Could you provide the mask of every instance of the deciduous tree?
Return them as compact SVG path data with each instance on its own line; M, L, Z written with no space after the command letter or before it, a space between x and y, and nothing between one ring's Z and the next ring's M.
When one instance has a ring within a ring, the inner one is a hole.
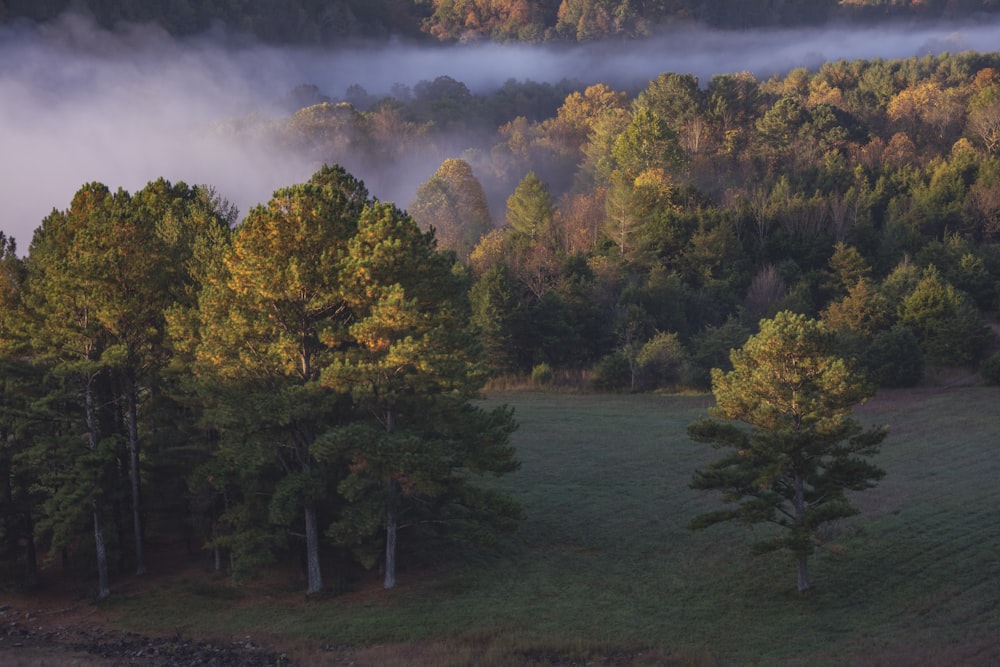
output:
M633 114L629 123L615 140L611 151L618 168L633 178L648 170L660 169L669 174L675 173L686 160L679 143L678 135L662 118L646 108L641 107Z
M454 250L460 259L465 260L482 237L492 229L492 222L482 186L473 173L470 165L463 159L446 159L432 177L418 188L415 199L409 206L409 213L422 229L434 228L436 237L442 248Z

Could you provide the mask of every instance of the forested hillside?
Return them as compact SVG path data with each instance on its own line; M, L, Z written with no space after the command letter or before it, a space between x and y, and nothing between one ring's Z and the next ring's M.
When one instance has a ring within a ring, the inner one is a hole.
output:
M702 390L765 318L785 310L821 320L837 334L838 352L883 387L912 386L947 368L1000 381L993 324L1000 302L1000 54L961 53L899 60L841 61L761 79L743 71L699 80L690 74L665 72L639 89L513 81L483 94L448 76L371 95L360 80L343 95L290 81L286 116L231 118L212 131L306 157L321 166L307 183L289 184L243 217L211 186L156 180L132 194L112 184L83 183L69 207L46 216L21 257L13 240L0 234L0 452L2 556L8 578L34 584L39 551L96 580L102 598L117 572L145 569L146 532L180 535L213 551L219 569L244 578L271 561L300 562L308 592L336 588L356 568L382 568L386 587L394 586L396 554L411 555L425 543L456 540L492 544L519 520L519 507L477 480L518 468L508 437L517 425L508 409L483 410L473 401L488 379L574 384L585 391ZM484 3L308 3L272 3L89 3L101 21L158 19L175 32L199 31L218 18L267 39L323 42L338 36L422 31L440 39L583 39L615 33L638 34L670 16L733 22L753 7L701 16L684 3L651 3L633 16L616 3L489 4L489 16L472 14ZM834 11L880 12L882 4L780 3L801 14L769 13L763 2L752 22L818 21ZM430 157L441 165L408 202L387 203L379 195L405 166ZM64 4L5 1L5 19L51 17ZM946 6L922 2L920 11L943 11Z
M594 369L594 382L606 388L631 389L680 384L704 386L709 368L726 364L727 351L751 333L758 319L786 308L821 318L842 332L845 351L857 357L887 386L919 382L926 365L977 365L990 350L1000 274L997 137L1000 91L997 55L968 53L888 61L840 61L760 80L747 73L717 75L706 82L685 74L664 73L642 90L627 92L596 84L564 95L559 86L511 82L495 94L477 95L447 76L377 100L355 86L353 102L321 102L296 111L281 136L325 160L344 161L369 174L418 155L449 155L408 205L413 217L469 265L474 314L495 373L526 373L539 364L554 368ZM491 140L457 141L499 123Z
M405 548L442 537L490 542L519 517L512 503L472 483L478 475L506 473L518 467L506 439L516 424L504 409L486 413L469 403L487 377L527 377L541 385L569 377L585 388L617 392L707 386L710 368L728 368L730 349L743 345L760 320L785 309L820 319L838 334L840 351L880 386L909 386L941 368L963 368L996 383L1000 365L989 323L997 318L1000 277L1000 55L946 55L908 60L837 62L760 81L748 73L718 75L703 83L686 74L664 73L635 94L596 84L583 89L514 82L489 95L474 95L460 82L444 77L376 100L356 86L354 103L324 101L321 90L299 89L304 106L281 122L244 120L225 130L370 171L423 154L448 154L473 130L495 127L489 138L444 161L404 211L372 199L364 185L340 167L324 167L307 183L283 189L243 218L210 187L156 181L134 194L93 182L80 188L69 208L43 219L22 259L12 239L3 237L2 379L3 546L9 574L26 567L30 584L39 550L100 575L98 593L104 595L115 572L142 568L145 527L186 536L215 550L218 568L243 577L274 558L302 558L310 591L324 588L323 567L382 566L393 585L397 530L407 525Z
M348 39L394 36L420 36L444 41L485 39L534 42L548 40L588 41L610 37L638 37L654 33L660 25L681 21L698 21L715 27L740 28L771 26L815 25L831 21L878 21L890 19L961 19L1000 8L996 0L929 0L925 1L881 0L547 0L341 0L207 0L193 3L182 0L133 1L129 0L0 0L0 21L24 18L40 21L51 20L70 7L90 11L102 26L110 27L119 22L156 22L173 34L186 35L204 31L216 22L272 42L333 44Z

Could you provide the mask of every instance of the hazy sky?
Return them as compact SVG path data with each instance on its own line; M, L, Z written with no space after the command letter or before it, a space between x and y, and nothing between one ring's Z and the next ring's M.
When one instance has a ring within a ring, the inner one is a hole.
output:
M251 205L266 201L274 189L306 180L317 166L292 155L280 155L268 147L237 142L213 130L219 122L251 114L266 118L287 115L281 104L294 86L309 82L328 95L341 97L349 84L359 83L373 94L386 93L395 82L410 85L446 74L481 92L511 79L605 81L620 85L648 80L665 71L695 73L704 83L712 74L749 70L762 77L799 66L817 66L825 60L905 57L945 51L996 50L1000 44L1000 22L912 28L781 30L746 32L709 31L688 26L650 40L610 46L561 48L485 44L450 48L418 48L393 43L351 51L322 51L260 46L220 31L192 39L176 40L152 26L126 26L114 32L102 31L80 17L65 17L54 26L0 26L0 229L17 239L20 253L26 252L34 229L53 208L65 209L80 186L93 180L134 192L155 178L210 184L246 212ZM408 186L413 189L434 172L435 163ZM373 191L373 195L386 200L399 195ZM367 183L379 180L358 173Z

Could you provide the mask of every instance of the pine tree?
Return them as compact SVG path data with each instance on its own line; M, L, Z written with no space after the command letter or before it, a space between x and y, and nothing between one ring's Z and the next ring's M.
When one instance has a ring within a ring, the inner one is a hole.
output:
M92 249L95 235L103 234L105 222L123 215L127 204L127 193L112 194L105 185L93 183L80 188L67 211L51 213L35 233L26 261L25 304L29 319L27 333L36 362L46 364L50 392L45 402L57 408L62 417L45 438L39 438L35 446L43 451L38 460L50 462L45 472L53 481L54 494L48 499L43 527L52 533L52 547L60 548L76 538L86 507L91 513L98 576L97 599L110 595L107 553L104 530L105 499L110 490L107 480L111 467L109 447L113 447L102 406L110 405L110 363L104 355L112 345L112 336L98 317L103 303L102 285L93 278L99 274Z
M835 353L835 339L821 323L786 311L760 323L760 331L731 355L733 371L712 370L712 382L716 403L713 415L750 425L750 431L732 423L706 419L694 423L688 428L692 439L733 451L693 475L692 489L723 491L723 501L736 506L695 517L690 526L696 530L732 519L747 523L772 523L782 530L755 545L758 553L784 549L791 552L797 564L799 592L810 588L807 560L820 542L816 531L820 525L857 514L844 492L868 489L885 474L866 459L874 455L888 432L882 426L864 430L851 416L853 406L870 397L875 391Z
M39 584L34 526L40 514L46 491L39 482L40 472L31 459L33 435L37 428L39 416L32 406L43 387L40 367L31 363L23 333L26 324L23 297L25 274L24 262L17 256L15 241L0 232L0 562L7 565L0 576L18 581L26 588L33 588ZM19 573L12 566L21 560L25 564Z
M343 518L332 526L331 534L360 548L370 564L375 556L365 548L374 526L385 529L384 586L391 589L396 583L397 536L407 517L418 522L420 516L442 523L456 523L455 506L478 519L516 516L516 511L506 498L485 493L468 484L472 476L510 472L518 467L506 438L515 426L508 410L483 411L470 403L483 382L478 347L470 333L465 281L452 272L450 259L437 251L433 233L421 233L412 220L390 204L377 204L362 213L357 234L351 241L341 277L350 309L356 318L348 330L352 346L323 372L324 383L340 393L350 393L355 403L355 420L343 432L331 434L325 444L327 458L349 457L351 473L340 486L349 503Z
M255 558L287 536L274 535L270 524L289 527L298 512L305 539L308 593L322 590L319 515L322 502L329 497L329 475L316 460L313 448L317 438L338 421L340 397L320 383L320 375L346 340L352 314L339 280L341 264L368 194L363 185L340 167L323 167L308 183L278 190L265 207L256 207L237 229L218 272L201 293L192 370L204 384L203 395L214 404L210 417L221 432L220 455L241 487L242 504L236 502L228 515L238 530L229 541L238 554ZM270 497L264 518L259 502L262 493Z

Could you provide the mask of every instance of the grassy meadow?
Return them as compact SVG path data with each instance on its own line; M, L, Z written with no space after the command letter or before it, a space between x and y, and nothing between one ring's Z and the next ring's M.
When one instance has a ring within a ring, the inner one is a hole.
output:
M1000 388L970 388L884 392L857 412L864 424L887 423L892 428L877 461L889 474L877 488L855 496L863 514L826 530L826 546L810 562L814 590L796 594L794 566L787 555L749 556L754 528L728 524L693 533L685 527L693 515L717 507L717 498L687 488L693 470L717 457L716 451L687 439L686 424L704 414L711 397L583 395L514 392L493 395L488 401L512 404L521 426L514 438L523 465L521 471L493 483L508 489L523 505L527 519L501 550L424 553L420 562L403 560L398 589L383 592L374 574L342 594L303 599L301 582L275 576L234 591L225 579L179 573L137 590L118 593L105 606L121 629L147 633L182 632L185 636L252 637L286 647L294 661L309 664L436 665L597 664L652 665L855 665L998 664L1000 655Z

